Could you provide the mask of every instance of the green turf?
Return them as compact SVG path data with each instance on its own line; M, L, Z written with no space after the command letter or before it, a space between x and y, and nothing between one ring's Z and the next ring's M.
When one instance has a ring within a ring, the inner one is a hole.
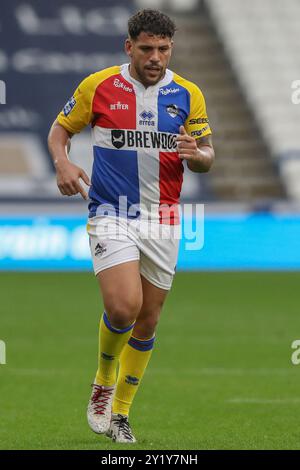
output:
M300 273L178 273L164 309L157 335L156 347L148 370L131 412L131 422L139 442L130 449L299 449L300 366L291 365L291 344L294 339L300 339L300 320L298 294ZM95 374L97 351L97 326L102 307L95 280L92 274L2 274L0 276L0 339L5 340L7 347L7 365L0 365L0 449L125 449L122 445L116 445L106 438L95 435L88 428L85 415L91 382Z

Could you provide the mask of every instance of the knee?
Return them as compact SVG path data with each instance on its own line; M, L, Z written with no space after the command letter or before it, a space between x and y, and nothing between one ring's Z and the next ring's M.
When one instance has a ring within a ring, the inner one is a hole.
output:
M123 329L127 327L135 321L138 315L141 308L142 302L140 299L122 299L121 301L116 300L106 305L106 312L110 322L112 326L118 329Z
M148 339L154 336L155 331L158 323L158 316L154 315L156 316L150 316L146 318L142 318L140 319L138 318L135 324L133 332L133 336L134 336L140 339Z

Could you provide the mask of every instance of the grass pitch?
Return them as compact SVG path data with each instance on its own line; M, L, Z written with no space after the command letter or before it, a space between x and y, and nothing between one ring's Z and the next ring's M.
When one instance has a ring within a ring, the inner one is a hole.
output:
M129 449L299 449L300 366L291 365L292 341L300 338L300 320L298 294L300 273L178 273L164 309L157 334L156 348L132 409L130 419L138 443ZM109 439L91 433L86 422L86 407L96 367L97 351L98 320L102 311L102 305L94 275L87 273L8 274L3 272L0 276L1 313L0 318L0 338L7 343L7 365L0 365L0 449L124 449L124 445L113 444Z

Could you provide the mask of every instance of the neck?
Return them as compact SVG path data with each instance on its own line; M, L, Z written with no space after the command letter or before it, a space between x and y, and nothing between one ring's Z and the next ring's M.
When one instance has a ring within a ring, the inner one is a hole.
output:
M159 81L156 83L152 84L144 83L138 74L134 66L130 63L129 66L129 75L134 79L141 83L145 88L149 88L148 87L157 85L164 77L161 77Z
M132 64L129 64L129 75L134 79L141 83L146 89L149 85L145 84L141 79L138 74L135 68Z

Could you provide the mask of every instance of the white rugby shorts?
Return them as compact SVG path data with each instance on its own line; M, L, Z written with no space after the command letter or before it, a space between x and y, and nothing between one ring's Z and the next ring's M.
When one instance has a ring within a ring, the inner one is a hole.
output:
M177 262L179 242L179 233L180 227L177 225L171 225L143 222L138 219L131 220L126 218L106 216L96 216L88 219L87 229L89 236L91 253L95 275L104 270L122 263L134 260L139 260L140 264L140 273L151 283L160 289L170 290Z

